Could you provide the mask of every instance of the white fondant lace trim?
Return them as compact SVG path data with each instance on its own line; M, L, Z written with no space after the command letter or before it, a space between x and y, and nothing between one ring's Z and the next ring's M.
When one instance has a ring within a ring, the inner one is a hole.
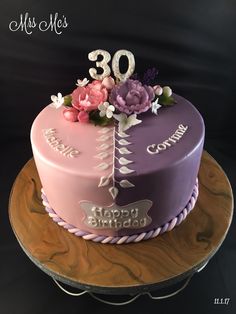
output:
M180 224L184 220L188 214L194 207L199 193L198 188L198 179L196 179L196 183L193 190L192 195L188 203L185 208L181 211L179 215L174 218L170 221L158 228L145 232L128 236L115 236L117 237L109 236L104 236L91 233L81 230L70 224L66 222L55 213L55 212L50 206L42 188L42 196L43 204L50 217L59 225L66 229L71 233L77 236L79 236L86 240L91 240L95 242L107 243L114 244L121 244L133 242L139 242L143 240L147 240L155 237L165 232L170 231L176 226Z

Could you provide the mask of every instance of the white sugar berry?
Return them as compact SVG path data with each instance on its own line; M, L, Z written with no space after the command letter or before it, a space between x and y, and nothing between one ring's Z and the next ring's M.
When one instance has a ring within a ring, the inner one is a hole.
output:
M172 94L172 89L168 86L164 86L163 89L163 95L167 97L170 97Z

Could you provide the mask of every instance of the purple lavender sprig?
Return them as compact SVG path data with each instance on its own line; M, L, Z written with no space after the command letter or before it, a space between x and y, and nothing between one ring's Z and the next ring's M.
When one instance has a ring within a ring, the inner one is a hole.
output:
M142 80L141 80L144 85L150 85L153 80L155 80L156 77L158 73L158 70L154 67L149 69L144 73Z
M130 78L131 79L135 80L139 80L140 82L140 78L137 72L133 74L132 74Z

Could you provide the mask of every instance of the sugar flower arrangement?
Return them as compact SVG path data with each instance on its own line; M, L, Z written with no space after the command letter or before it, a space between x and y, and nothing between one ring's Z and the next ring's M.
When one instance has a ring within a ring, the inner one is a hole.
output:
M90 73L95 79L90 82L86 77L82 80L77 80L76 87L71 94L63 97L61 93L51 96L52 106L56 109L64 105L63 115L65 119L71 122L88 123L94 123L95 125L106 126L118 120L119 132L125 131L131 127L142 122L138 117L143 113L149 110L157 116L158 110L163 106L173 105L174 101L171 88L167 86L162 87L159 85L150 86L150 81L154 79L157 73L156 69L149 69L144 75L143 80L137 79L137 75L130 78L128 77L121 80L116 75L116 81L110 76L108 71L102 75L92 73L90 68ZM96 50L101 53L102 50ZM125 50L120 50L120 51L128 52ZM133 64L132 70L135 69ZM103 65L98 66L103 67Z

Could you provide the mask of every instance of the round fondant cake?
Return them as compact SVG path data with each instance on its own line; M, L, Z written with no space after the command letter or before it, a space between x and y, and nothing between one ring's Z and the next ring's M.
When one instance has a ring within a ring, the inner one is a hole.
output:
M31 140L34 157L43 188L42 192L43 202L49 214L57 223L76 235L88 239L105 243L126 243L151 238L171 229L180 223L194 206L198 193L197 177L204 143L204 123L202 117L193 105L182 97L171 93L170 87L151 86L136 79L124 77L115 84L110 75L100 76L90 72L94 79L90 84L87 79L78 80L76 89L68 96L52 96L53 103L44 108L35 119L31 131Z

